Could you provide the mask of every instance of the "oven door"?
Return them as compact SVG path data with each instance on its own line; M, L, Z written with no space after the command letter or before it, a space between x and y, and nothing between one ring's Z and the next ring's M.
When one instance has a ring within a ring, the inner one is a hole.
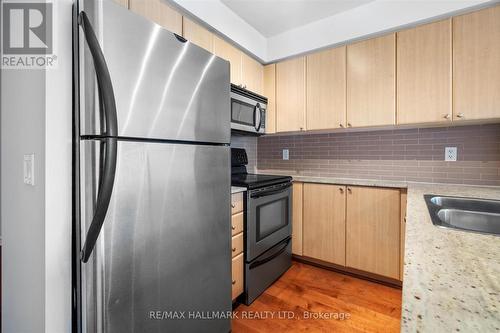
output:
M267 188L252 190L247 192L247 206L246 237L246 261L249 262L271 248L291 235L292 203L292 190L291 183L287 183L266 187Z
M259 134L265 133L265 105L262 104L250 98L231 92L231 129Z

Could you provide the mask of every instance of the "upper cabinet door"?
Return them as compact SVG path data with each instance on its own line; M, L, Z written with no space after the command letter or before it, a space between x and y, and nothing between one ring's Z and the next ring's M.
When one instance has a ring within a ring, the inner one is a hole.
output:
M276 64L271 64L264 67L264 96L268 98L268 102L267 106L265 127L266 133L270 134L276 132Z
M208 30L196 23L189 19L185 17L183 19L183 36L190 41L195 44L203 48L212 53L213 53L213 34Z
M396 59L396 52L395 33L385 36L371 39L353 44L347 46L347 123L348 127L372 126L385 125L394 125L395 121Z
M305 129L306 87L306 73L305 57L299 57L278 63L276 66L276 99L277 132L298 131Z
M263 94L263 67L260 63L244 53L241 54L242 64L242 83L245 88L251 91L261 95Z
M398 124L408 124L447 121L451 121L452 107L451 91L452 81L452 52L451 21L450 19L402 31L397 34L397 91L398 105L397 112Z
M214 35L214 54L230 62L230 71L231 83L238 85L240 85L242 81L241 80L242 56L242 52L232 45L219 37Z
M453 43L454 61L454 119L483 119L500 117L500 6L494 7L453 18L453 27L454 39Z
M151 20L160 25L166 29L179 35L182 35L182 15L168 5L167 5L166 1L158 0L129 0L130 10L147 18Z
M311 54L307 56L307 97L306 122L308 130L340 128L345 126L346 108L346 46Z

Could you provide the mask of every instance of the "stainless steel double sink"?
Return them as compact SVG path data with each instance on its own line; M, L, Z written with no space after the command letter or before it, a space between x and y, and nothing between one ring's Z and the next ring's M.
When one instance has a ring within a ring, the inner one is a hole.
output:
M462 230L465 231L496 235L500 235L500 201L492 200L433 195L427 194L424 196L433 224L437 226Z

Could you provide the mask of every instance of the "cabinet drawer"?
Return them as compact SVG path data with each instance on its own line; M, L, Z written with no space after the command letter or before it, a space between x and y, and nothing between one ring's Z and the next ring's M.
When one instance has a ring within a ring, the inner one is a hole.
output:
M232 298L233 300L243 292L243 270L244 268L243 253L239 254L239 255L232 259Z
M232 214L234 214L239 213L243 211L243 192L238 193L232 194L231 199L231 204Z
M232 256L233 258L243 252L243 233L240 233L233 237L232 238Z
M239 213L234 215L233 214L231 223L232 225L232 236L234 236L239 233L243 231L243 212L241 212Z

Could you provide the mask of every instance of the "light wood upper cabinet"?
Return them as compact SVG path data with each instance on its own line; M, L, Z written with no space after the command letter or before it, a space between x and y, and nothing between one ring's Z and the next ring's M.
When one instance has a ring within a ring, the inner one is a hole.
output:
M346 46L331 49L311 54L307 56L307 68L306 72L307 78L306 85L307 95L306 122L307 130L330 129L344 127L346 122Z
M183 20L183 35L186 39L199 46L207 50L208 51L213 53L213 34L208 30L188 18L184 17Z
M454 107L454 120L500 118L500 5L490 8L453 18L454 81L453 85Z
M242 83L245 88L251 91L261 95L263 94L263 79L264 81L263 65L257 61L246 54L242 53L241 57L242 61Z
M214 35L214 54L230 62L230 79L231 83L238 85L242 84L241 76L242 62L242 52L232 45L219 37Z
M348 187L347 193L346 230L346 266L399 280L400 264L400 189L353 187Z
M292 195L293 199L292 222L292 253L298 255L303 255L303 183L293 182L293 191Z
M268 104L267 104L265 129L267 134L276 133L276 64L271 64L264 66L264 85L263 92L264 96L268 98Z
M451 19L434 23L421 26L397 33L397 93L398 105L397 112L398 124L410 124L430 122L452 121L452 48Z
M347 119L348 127L354 127L388 125L395 125L396 77L396 41L395 34L389 35L375 38L360 42L347 46Z
M297 131L305 129L306 89L306 72L305 57L300 57L280 62L276 66L276 110L277 124L276 128L277 132Z
M303 185L303 255L339 265L345 265L345 251L346 247L345 238L346 223L345 216L345 187L343 186L320 184L313 184L307 183Z
M160 25L166 29L179 35L182 35L182 15L174 9L169 6L165 0L129 0L130 10L147 18L151 20Z

